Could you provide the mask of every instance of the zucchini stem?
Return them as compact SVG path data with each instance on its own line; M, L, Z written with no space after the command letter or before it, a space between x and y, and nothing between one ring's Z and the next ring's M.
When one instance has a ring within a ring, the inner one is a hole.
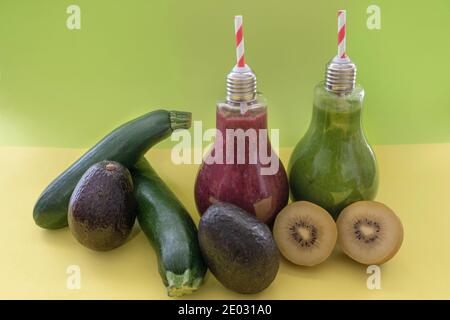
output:
M191 121L192 115L190 112L176 111L170 111L169 114L170 121L170 125L172 130L181 129L189 129L191 126Z
M168 270L166 273L167 284L168 282L167 288L168 296L173 297L179 297L184 295L189 294L197 290L202 283L204 277L198 277L194 278L190 269L188 269L182 274L176 274Z

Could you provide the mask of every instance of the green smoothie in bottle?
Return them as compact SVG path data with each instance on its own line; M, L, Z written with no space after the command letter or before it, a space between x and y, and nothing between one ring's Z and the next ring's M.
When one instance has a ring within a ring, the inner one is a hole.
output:
M364 90L360 85L356 85L356 67L345 53L345 11L340 10L338 16L338 55L327 65L326 81L318 84L315 89L314 94L313 113L310 125L305 135L296 146L291 157L288 169L291 197L295 200L306 200L317 204L325 209L336 219L343 208L354 202L362 200L373 200L376 196L378 185L378 173L375 155L366 138L362 126L361 119L362 105L364 97Z

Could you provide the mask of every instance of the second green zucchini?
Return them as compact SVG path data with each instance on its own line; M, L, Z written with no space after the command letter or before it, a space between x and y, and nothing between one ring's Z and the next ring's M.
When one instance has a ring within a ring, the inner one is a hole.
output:
M197 235L197 229L190 215L174 194L156 173L147 161L143 157L131 170L134 186L134 192L138 207L137 216L139 224L155 250L158 260L159 272L166 287L169 296L181 296L195 291L201 284L207 269L200 250Z

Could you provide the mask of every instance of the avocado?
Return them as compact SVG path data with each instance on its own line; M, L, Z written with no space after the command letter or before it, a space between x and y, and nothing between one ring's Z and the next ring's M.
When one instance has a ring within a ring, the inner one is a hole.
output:
M232 204L224 203L217 203L210 206L201 218L198 233L200 247L205 260L212 273L225 287L236 292L249 294L260 292L270 285L278 272L279 264L279 253L269 228L253 215Z
M91 249L99 251L105 251L113 249L121 245L125 242L131 231L135 221L136 215L136 207L133 195L133 185L131 176L129 170L117 162L109 161L102 161L91 166L83 175L77 184L70 199L68 213L68 223L72 234L81 244Z

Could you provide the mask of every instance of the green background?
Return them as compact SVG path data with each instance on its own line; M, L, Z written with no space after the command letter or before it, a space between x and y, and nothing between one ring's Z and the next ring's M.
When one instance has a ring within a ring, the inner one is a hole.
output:
M450 142L450 88L449 83L450 61L450 0L430 0L426 2L390 0L316 1L287 1L239 0L216 1L72 0L0 0L0 145L75 147L87 147L121 123L147 111L161 107L192 111L194 119L204 121L203 128L215 126L215 103L224 97L225 76L235 63L233 15L240 14L244 16L246 60L258 75L259 87L269 101L269 126L280 129L281 146L293 146L306 130L311 115L313 86L323 79L325 63L336 54L336 10L347 9L347 37L348 53L358 67L358 81L366 90L364 123L370 142L381 144ZM67 8L71 3L81 6L81 30L66 29ZM373 3L381 7L381 30L368 30L366 8Z

